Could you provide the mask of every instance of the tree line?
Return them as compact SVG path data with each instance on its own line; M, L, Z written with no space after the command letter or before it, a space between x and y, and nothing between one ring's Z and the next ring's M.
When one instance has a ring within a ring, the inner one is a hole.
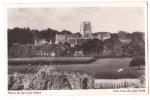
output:
M56 34L75 34L82 35L78 32L79 33L73 33L67 30L64 30L60 32L49 28L44 30L32 30L29 28L16 28L18 27L12 29L8 29L8 56L11 57L22 57L37 56L36 53L46 53L42 55L44 56L50 56L51 51L52 52L55 52L57 56L65 56L65 55L69 56L73 56L74 52L78 50L82 50L84 54L84 56L88 56L107 57L121 57L123 56L128 57L141 56L145 56L145 48L144 33L140 32L136 32L130 33L124 31L120 31L117 33L110 33L110 38L103 41L102 41L98 39L92 39L80 45L76 45L75 47L71 47L70 43L58 44L59 45L54 44L55 42L55 38ZM36 39L36 38L40 39L44 39L47 41L52 41L52 45L34 46L34 39ZM131 40L127 43L122 43L121 40ZM17 45L13 45L16 43L17 43ZM95 34L97 33L92 33Z
M67 30L64 30L60 32L56 30L54 30L50 28L48 28L44 30L32 30L29 28L20 28L16 27L12 29L8 29L8 47L12 46L13 43L26 44L34 44L34 39L46 39L44 40L49 41L51 40L53 44L55 42L55 38L56 34L65 34L70 35L68 34L73 34L73 33ZM78 33L80 32L76 33L74 34L80 34Z

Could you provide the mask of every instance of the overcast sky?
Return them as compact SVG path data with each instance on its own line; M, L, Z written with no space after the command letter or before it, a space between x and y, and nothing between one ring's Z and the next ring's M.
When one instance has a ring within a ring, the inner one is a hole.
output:
M49 28L55 29L59 31L66 30L68 30L72 32L79 32L80 30L80 23L84 21L91 21L92 28L92 32L106 31L109 32L117 32L121 30L127 31L128 32L139 31L144 32L146 26L144 22L145 16L143 7L130 7L126 6L128 7L66 7L40 8L9 8L8 11L8 28L21 27L28 27L32 29L40 29L38 30Z

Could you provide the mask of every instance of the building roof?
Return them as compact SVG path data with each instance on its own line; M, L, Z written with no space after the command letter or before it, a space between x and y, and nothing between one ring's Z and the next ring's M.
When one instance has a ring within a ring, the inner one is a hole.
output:
M126 44L130 43L131 39L118 39L122 42L120 43Z
M93 37L95 38L99 38L100 40L104 40L110 38L110 34L107 32L100 32L96 33L93 33Z

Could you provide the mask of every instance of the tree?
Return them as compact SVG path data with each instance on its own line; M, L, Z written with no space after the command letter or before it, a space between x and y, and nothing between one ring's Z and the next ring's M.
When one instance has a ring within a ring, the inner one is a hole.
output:
M13 43L25 44L29 44L30 42L30 44L34 42L33 37L34 39L34 34L32 32L29 28L21 28L15 27L17 28L9 29L8 30L8 45L9 47L12 46Z
M126 38L130 39L130 34L132 34L125 31L119 31L118 34L119 39L128 39Z
M92 55L93 57L93 55L97 56L102 55L102 51L103 45L101 40L97 39L92 39L94 40L90 40L80 46L80 48L82 48L85 55Z
M145 65L145 58L141 56L139 56L134 58L133 58L130 63L130 66L133 67L137 67L138 66L140 71L141 67L141 65Z
M140 32L133 32L131 36L131 42L129 43L128 50L131 56L144 56L145 54L145 42L143 38L144 33Z
M81 35L80 32L78 32L74 34L79 38L80 37L82 37L82 33Z
M59 33L62 34L71 35L73 33L67 30L63 30Z
M112 57L115 56L119 56L123 54L121 54L122 48L121 49L122 45L119 39L118 34L112 33L114 34L110 34L111 36L112 37L103 41L103 56L108 56Z

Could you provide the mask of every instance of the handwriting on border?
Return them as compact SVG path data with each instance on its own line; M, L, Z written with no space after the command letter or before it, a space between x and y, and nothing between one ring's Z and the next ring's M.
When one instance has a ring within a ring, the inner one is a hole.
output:
M37 91L39 92L35 91L28 91L30 92L26 91L9 91L8 94L28 94L26 95L31 94L41 94L41 92Z
M142 91L142 93L146 92L145 89L124 89L118 90L120 89L116 89L112 91L117 93L118 92L123 92L123 93L127 92L130 93L128 92L135 93L141 93Z

